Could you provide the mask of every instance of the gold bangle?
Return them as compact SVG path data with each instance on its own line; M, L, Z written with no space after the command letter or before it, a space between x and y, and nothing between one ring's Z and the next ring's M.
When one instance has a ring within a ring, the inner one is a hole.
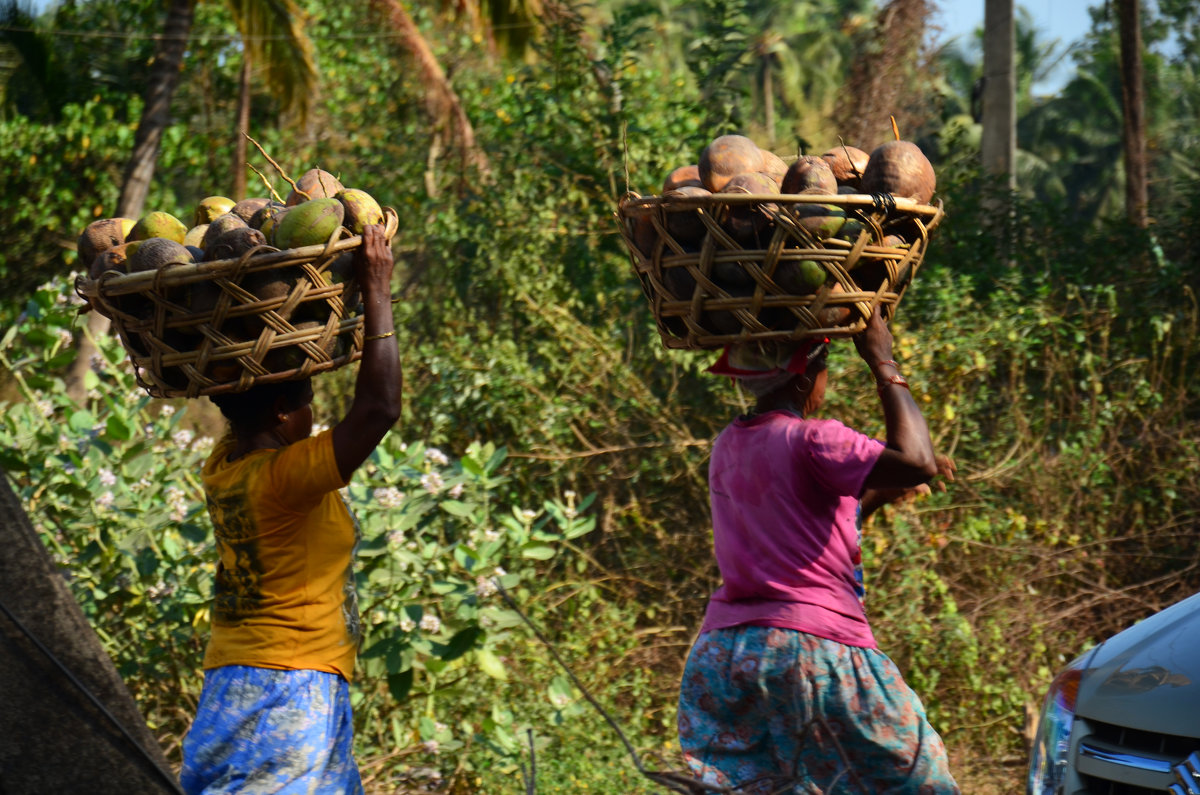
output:
M394 336L395 331L390 331L385 333L365 336L363 339L364 343L368 341L374 340L383 339Z

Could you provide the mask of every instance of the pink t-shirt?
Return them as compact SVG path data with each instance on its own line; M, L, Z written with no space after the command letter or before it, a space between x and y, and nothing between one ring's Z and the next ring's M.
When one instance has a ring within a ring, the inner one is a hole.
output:
M715 441L709 467L709 479L715 554L724 584L710 598L702 631L747 624L791 628L850 645L871 648L876 645L862 605L856 568L861 562L857 521L858 499L865 480L884 449L881 443L834 420L804 419L789 411L775 411L749 418L739 418L725 428Z

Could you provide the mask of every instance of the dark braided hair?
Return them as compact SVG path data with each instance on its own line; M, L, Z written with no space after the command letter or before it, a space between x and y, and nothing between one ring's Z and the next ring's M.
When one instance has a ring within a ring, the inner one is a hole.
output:
M210 400L218 407L237 435L248 435L273 424L273 414L277 400L283 398L286 411L293 411L311 402L313 395L311 379L307 378L302 380L277 382L256 385L242 392L210 396Z

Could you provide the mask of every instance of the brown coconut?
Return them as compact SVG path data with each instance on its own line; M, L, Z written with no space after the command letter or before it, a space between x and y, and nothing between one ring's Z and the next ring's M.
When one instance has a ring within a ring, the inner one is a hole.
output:
M857 189L861 183L862 175L869 161L869 155L865 151L851 146L839 145L820 155L830 166L839 187L846 186Z
M778 204L766 203L730 204L723 226L735 240L744 243L755 242L764 234L778 209ZM760 172L737 174L730 179L719 193L726 194L776 195L780 192L779 186L770 175Z
M289 194L285 202L286 206L290 207L298 205L311 199L322 198L333 198L344 189L344 186L333 174L318 168L309 170L296 181L296 186Z
M928 204L936 190L936 176L932 165L917 145L908 141L887 141L872 151L863 174L861 186L864 193L890 194L897 198L907 198L922 204Z
M703 151L698 162L698 171L704 187L715 193L721 191L732 177L738 174L758 172L762 166L762 153L755 143L747 137L740 135L723 135L713 140Z
M683 187L705 187L700 175L699 166L695 164L689 164L674 169L664 181L661 193L665 194Z
M684 205L675 207L664 203L665 222L667 230L676 241L685 245L695 245L701 242L707 231L695 206ZM664 198L704 197L713 195L706 188L691 185L686 185L663 194Z
M806 155L798 158L788 169L782 180L781 192L785 194L796 194L811 192L832 195L837 193L837 181L830 166L821 156Z

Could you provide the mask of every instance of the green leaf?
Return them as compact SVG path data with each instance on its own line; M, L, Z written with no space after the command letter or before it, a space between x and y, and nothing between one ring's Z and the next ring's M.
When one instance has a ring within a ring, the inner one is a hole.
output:
M540 560L546 560L554 556L555 550L552 546L545 544L540 544L534 543L523 547L521 551L522 557Z
M481 464L472 457L468 455L460 459L462 467L465 471L480 477L484 476L484 470Z
M461 501L451 500L444 500L439 503L442 510L454 516L463 517L470 517L475 507Z
M456 659L471 650L480 636L484 634L482 629L476 626L471 626L457 632L446 644L436 651L438 657L447 662Z
M505 667L501 660L493 653L487 649L478 649L476 652L476 659L481 670L487 675L495 679L502 681L507 681L507 672Z
M133 431L129 424L117 415L110 415L106 423L106 434L113 439L121 441L127 441L131 439L133 435Z
M91 413L85 410L78 410L71 415L68 424L69 428L78 432L84 432L90 430L95 423L95 418Z
M410 669L396 673L389 674L387 678L388 689L392 697L398 701L402 701L406 700L414 682L414 670Z

